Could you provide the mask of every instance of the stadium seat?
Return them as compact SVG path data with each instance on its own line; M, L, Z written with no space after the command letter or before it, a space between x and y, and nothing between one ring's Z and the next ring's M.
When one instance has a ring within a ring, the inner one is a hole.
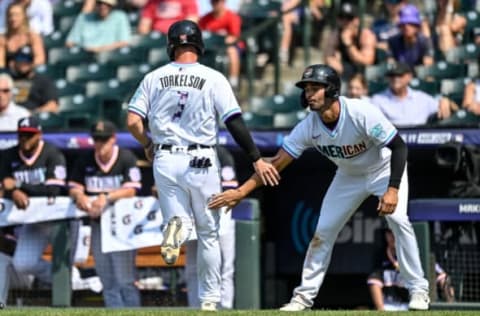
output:
M210 32L206 31L202 33L202 37L204 42L205 50L208 50L221 51L225 49L225 36Z
M49 35L43 37L44 42L44 46L47 52L51 48L60 47L64 47L65 45L66 34L58 30L53 32Z
M426 81L418 78L414 78L408 83L411 88L423 91L433 96L435 96L440 93L439 85L437 81Z
M56 47L48 50L48 63L51 65L61 65L66 66L92 62L94 61L94 54L91 53L84 50L79 47L73 47L69 48L65 47Z
M379 64L386 63L388 58L388 52L384 49L378 48L378 46L375 50L375 64Z
M64 65L60 64L45 64L39 66L35 68L35 71L40 74L50 77L52 79L56 79L63 78L65 77L66 69Z
M105 80L112 78L116 75L116 68L109 65L104 65L96 63L92 63L88 64L83 64L76 66L68 66L66 73L66 78L68 81L75 82L100 81Z
M480 116L474 114L468 111L462 109L455 112L451 117L436 122L435 126L442 127L461 127L466 128L470 127L479 128L480 126Z
M441 80L440 85L440 90L441 94L450 98L460 106L462 105L463 98L464 94L464 90L465 86L470 80L469 78L457 78L455 79L445 79Z
M467 63L471 61L476 62L480 54L480 48L476 44L470 43L468 44L459 46L452 48L445 53L445 57L447 62L454 63Z
M131 65L119 66L117 69L117 76L116 76L119 81L135 81L140 82L140 81L146 74L154 69L150 64L142 63L144 64L135 65Z
M77 129L87 128L95 121L103 116L103 107L100 101L94 97L90 98L80 94L77 95L60 97L59 100L59 113L65 117L67 127Z
M383 91L388 88L388 83L384 81L368 81L368 94L371 95L382 92Z
M133 12L128 12L128 19L133 32L135 31L138 25L138 23L140 19L140 12L138 11L131 11Z
M58 97L69 96L79 94L85 94L85 86L83 85L71 82L68 81L63 78L56 80L55 83L58 93Z
M167 52L165 48L153 48L149 50L148 55L148 63L154 67L156 67L167 63L170 62L169 55L168 57Z
M132 83L128 81L122 82L116 79L110 79L102 81L90 81L86 83L86 91L85 95L88 97L97 97L102 100L111 100L124 101L127 97L127 96L132 94L134 87Z
M293 127L299 122L306 117L306 116L308 112L306 111L301 110L299 111L294 111L282 113L275 113L273 119L273 127L276 128L287 128L289 129Z
M470 78L474 78L478 77L479 73L478 63L475 61L476 62L471 62L467 63L467 76Z
M463 41L465 44L473 42L473 30L480 27L480 13L474 10L469 11L465 13L465 17L467 21L467 24L465 28Z
M298 110L300 108L299 103L299 96L288 96L280 94L269 97L260 99L252 102L250 107L251 111L257 114L272 115L279 113L287 113Z
M451 78L456 78L465 76L466 72L466 66L463 64L459 64L449 63L445 61L440 61L430 66L423 66L423 65L415 67L416 75L417 77L424 80L435 80Z
M42 127L43 131L50 132L48 131L53 131L57 132L60 130L65 128L67 124L67 121L65 117L61 114L54 113L50 112L39 112L32 115L35 117L39 120L39 122Z
M370 65L365 67L364 76L365 74L365 79L368 81L380 81L384 80L385 76L386 71L387 72L388 68L388 64L386 63L382 63L380 64Z
M78 16L62 16L57 18L59 19L58 26L58 30L62 32L63 33L68 33L71 29L74 24L77 17Z
M147 56L147 52L145 48L135 47L126 46L116 50L103 52L97 54L96 57L97 62L101 64L107 64L115 66L137 64L143 62Z
M53 7L53 13L55 18L63 16L74 16L78 15L81 11L83 5L83 1L65 0L61 1L56 1L55 5Z
M148 34L144 35L140 34L133 34L130 40L130 44L134 47L144 48L148 49L166 47L166 45L167 41L166 36L161 33L153 31Z
M273 128L273 115L262 115L247 111L242 114L243 118L246 124L249 128L256 129L269 129Z
M98 98L94 97L87 97L82 94L75 94L77 95L64 96L59 98L59 112L65 113L72 112L87 112L99 116L101 115L101 107Z
M228 58L223 51L223 53L217 51L211 50L206 50L204 54L200 57L199 61L203 64L217 70L218 71L224 74L227 74L228 70Z

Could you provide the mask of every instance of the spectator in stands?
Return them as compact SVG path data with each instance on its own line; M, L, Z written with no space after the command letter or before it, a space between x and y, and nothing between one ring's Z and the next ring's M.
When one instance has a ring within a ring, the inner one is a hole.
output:
M31 29L43 36L48 35L53 32L54 28L53 17L53 10L51 2L47 0L4 0L0 2L0 33L4 33L6 31L5 29L7 17L6 15L7 7L12 3L16 3L21 5L25 7Z
M372 96L372 101L396 127L414 126L426 124L434 114L438 120L447 118L451 115L452 111L456 111L458 107L455 103L444 97L437 99L430 95L422 91L413 89L408 86L413 77L413 69L406 63L399 62L392 65L386 74L388 79L389 87L384 91Z
M384 230L385 247L381 252L378 270L374 271L367 279L368 284L372 301L376 310L408 310L408 291L402 278L399 271L399 264L396 256L395 243L395 238L390 228L388 228ZM453 287L451 284L450 278L438 263L435 263L436 283L441 297L448 302L453 302L455 296Z
M372 65L375 61L375 55L376 39L374 34L369 28L365 28L360 29L360 20L358 14L358 9L354 4L347 2L343 2L339 10L338 17L338 28L331 32L327 43L325 55L326 55L326 63L337 71L343 79L347 79L355 73L362 71L363 67L367 65Z
M141 186L141 174L136 164L137 160L134 154L129 150L121 148L116 144L116 127L112 122L100 120L91 127L91 133L94 143L94 152L89 152L76 160L69 182L69 193L78 208L88 213L92 230L91 243L95 264L96 271L103 285L103 299L106 307L135 307L140 306L140 293L135 285L136 279L136 268L135 264L136 250L103 253L101 245L101 232L100 217L107 206L122 198L134 197Z
M456 11L460 5L460 1L454 0L439 0L435 3L437 4L436 13L433 18L432 25L432 34L431 35L425 32L425 35L433 39L437 48L444 53L461 44L462 38L467 24L467 20L465 16L456 13Z
M13 94L14 84L11 76L6 73L0 73L0 131L16 131L17 127L17 123L19 119L30 115L30 112L26 109L16 104L13 99Z
M347 89L347 96L351 98L370 99L368 95L368 85L367 81L365 77L362 73L356 73L349 79Z
M18 51L13 58L13 68L11 72L14 79L14 83L16 91L15 102L33 112L58 112L58 93L54 82L48 77L44 75L36 73L33 64L33 56L31 48L29 46L25 46Z
M35 117L26 117L19 120L17 129L18 145L7 149L2 155L2 163L1 168L3 176L2 182L5 193L5 197L12 200L17 208L21 210L28 208L32 197L54 198L61 195L66 179L66 162L62 152L52 145L43 140L41 125ZM56 223L52 222L36 222L22 225L19 230L17 243L13 258L14 269L21 274L32 274L40 281L44 283L51 283L51 263L42 259L42 255L50 240ZM37 215L50 210L46 209L36 209Z
M17 52L21 48L25 46L31 46L33 54L33 62L34 66L44 65L46 61L46 57L43 40L40 34L32 30L29 26L24 6L17 3L11 3L7 9L7 28L5 33L0 36L0 68L7 68L11 69L12 58Z
M465 85L463 97L462 107L472 113L480 116L480 78L478 77L473 80L469 82ZM477 62L480 66L480 55Z
M392 58L396 61L406 63L412 67L419 65L431 65L434 61L434 51L431 39L420 32L422 23L419 10L412 4L407 4L402 7L399 13L399 21L400 33L388 39L388 49Z
M220 305L222 309L232 309L234 301L234 286L235 264L235 222L232 218L232 211L225 212L221 210L220 219L219 239L222 262L220 271L221 283L221 292ZM197 240L192 240L185 243L186 247L186 263L185 271L187 283L188 297L188 303L190 307L200 308L201 304L198 295L198 284L197 248ZM238 183L236 175L234 158L227 148L222 146L218 146L217 150L221 168L220 174L223 190L233 189L237 187Z
M156 31L165 34L167 34L170 25L178 21L186 19L198 22L199 17L197 0L149 0L142 10L137 32L140 34L147 34L152 31Z
M226 51L229 61L229 79L230 83L234 89L238 88L240 72L240 56L241 52L244 48L244 43L240 42L234 43L239 39L241 31L241 18L238 14L227 8L226 4L226 0L211 0L212 11L208 13L199 20L199 26L202 30L225 36Z
M303 14L304 8L300 7L302 0L287 0L282 3L282 12L289 12L282 15L282 25L283 27L280 45L279 57L282 64L287 64L289 61L289 53L292 42L294 25L300 23L301 14ZM325 0L309 0L309 9L313 19L317 21L320 21L324 18L322 9L324 8L325 4ZM315 30L316 33L319 30Z
M400 33L400 29L398 25L399 15L400 10L404 5L408 3L408 0L384 0L383 3L384 10L383 15L374 20L372 27L377 39L377 47L386 50L388 49L388 39Z
M119 0L117 8L118 8L125 11L136 11L143 7L145 5L148 0ZM82 8L82 12L85 13L89 13L94 11L95 9L96 1L98 0L84 0L84 3Z
M90 52L96 53L114 50L123 47L128 46L131 34L131 30L127 14L123 11L114 9L117 4L117 0L97 0L95 11L91 13L80 13L68 35L66 41L66 47L78 46Z

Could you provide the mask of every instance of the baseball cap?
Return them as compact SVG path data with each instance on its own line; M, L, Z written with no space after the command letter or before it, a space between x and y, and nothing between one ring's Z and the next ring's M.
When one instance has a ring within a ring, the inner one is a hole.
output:
M111 122L106 120L100 120L93 124L91 128L91 136L94 138L109 138L116 134L116 129L115 124Z
M412 4L408 4L404 6L400 9L399 16L399 23L400 25L405 24L413 24L419 26L421 23L420 13L416 6Z
M398 62L396 63L390 64L388 65L388 69L386 73L386 76L391 76L402 75L408 73L413 73L413 69L406 63L402 62Z
M23 46L14 54L13 58L15 61L22 62L32 62L33 60L33 54L32 50L30 46Z
M357 8L355 5L349 2L343 2L339 10L338 15L340 17L352 18L357 16L358 13Z
M97 2L101 2L109 5L113 7L117 5L117 0L97 0Z
M38 133L42 132L42 129L40 124L36 117L25 117L18 120L17 132L22 133Z

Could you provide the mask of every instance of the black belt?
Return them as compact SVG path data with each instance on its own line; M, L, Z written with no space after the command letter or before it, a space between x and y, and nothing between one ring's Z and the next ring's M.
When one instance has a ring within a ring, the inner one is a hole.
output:
M187 147L187 151L189 151L199 149L204 149L213 148L213 146L209 146L200 144L190 144L192 145L184 146L179 145L178 147ZM170 150L177 145L167 144L156 144L155 147L156 150Z

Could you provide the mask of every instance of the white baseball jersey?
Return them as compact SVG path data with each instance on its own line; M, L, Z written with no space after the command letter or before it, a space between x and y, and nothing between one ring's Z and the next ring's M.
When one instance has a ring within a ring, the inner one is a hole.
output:
M366 174L379 169L390 161L391 151L384 146L390 142L397 133L396 129L376 107L363 100L340 97L340 114L338 122L333 130L329 129L321 120L317 112L313 112L300 122L284 140L282 148L295 158L299 157L306 148L314 147L338 166L338 171L352 175Z
M206 145L210 146L216 144L217 133L218 129L217 114L223 122L233 115L242 113L229 83L225 77L219 72L199 63L183 64L172 62L147 74L130 101L128 110L138 114L144 118L148 118L152 139L155 144L189 145L193 143Z

